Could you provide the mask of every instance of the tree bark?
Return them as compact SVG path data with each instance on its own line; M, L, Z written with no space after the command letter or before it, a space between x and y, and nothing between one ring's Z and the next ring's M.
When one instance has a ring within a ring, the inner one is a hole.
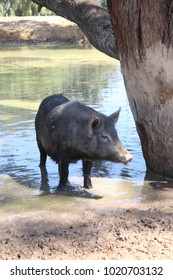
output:
M173 0L107 0L108 4L108 8L111 16L114 31L116 32L117 44L121 65L122 72L131 108L133 113L137 128L141 141L144 157L146 161L147 168L155 173L168 177L173 178L173 85Z
M116 46L116 43L109 14L106 10L101 7L97 5L97 1L91 0L32 0L39 5L39 10L43 6L51 10L56 13L56 14L76 23L79 27L84 33L92 45L100 51L104 53L113 58L119 59L119 57Z

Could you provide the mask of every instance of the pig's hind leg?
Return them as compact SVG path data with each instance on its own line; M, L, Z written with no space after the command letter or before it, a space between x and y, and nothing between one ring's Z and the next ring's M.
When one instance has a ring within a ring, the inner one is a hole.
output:
M91 189L89 188L93 188L91 180L91 176L90 176L92 165L92 161L86 160L81 161L83 162L83 168L84 184L84 188Z
M42 146L41 142L38 140L37 141L38 146L40 153L40 162L39 166L41 167L45 167L47 157L47 153L46 152Z

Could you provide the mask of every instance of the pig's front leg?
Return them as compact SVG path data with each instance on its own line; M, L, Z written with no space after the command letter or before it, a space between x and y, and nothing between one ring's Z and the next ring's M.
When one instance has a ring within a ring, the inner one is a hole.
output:
M84 188L91 189L89 188L93 188L91 180L91 176L90 176L92 165L92 161L86 160L81 161L83 162L83 168L84 184Z
M69 171L68 172L69 165L69 161L65 160L64 161L60 161L62 162L58 164L59 166L59 173L60 179L58 187L58 189L65 189L66 186L68 181L68 177Z

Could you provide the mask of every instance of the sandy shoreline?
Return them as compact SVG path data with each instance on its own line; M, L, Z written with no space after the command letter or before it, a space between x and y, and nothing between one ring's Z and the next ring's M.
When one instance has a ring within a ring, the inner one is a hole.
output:
M7 44L27 44L50 43L64 43L69 44L82 43L86 41L86 38L82 32L77 25L67 20L57 16L43 17L45 16L39 16L37 17L0 17L0 45Z

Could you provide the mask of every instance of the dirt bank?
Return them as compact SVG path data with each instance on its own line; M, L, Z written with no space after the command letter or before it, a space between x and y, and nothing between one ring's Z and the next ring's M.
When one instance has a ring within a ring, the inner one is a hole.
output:
M16 44L25 44L48 43L53 43L51 42L60 43L81 43L86 42L86 38L82 32L77 25L69 21L57 16L43 17L0 17L0 44L5 44L9 43Z
M135 205L124 208L100 209L84 208L80 211L67 213L63 210L60 214L55 211L46 211L30 213L0 220L0 259L173 259L173 215L169 207L164 209L164 205L150 204L141 206Z

